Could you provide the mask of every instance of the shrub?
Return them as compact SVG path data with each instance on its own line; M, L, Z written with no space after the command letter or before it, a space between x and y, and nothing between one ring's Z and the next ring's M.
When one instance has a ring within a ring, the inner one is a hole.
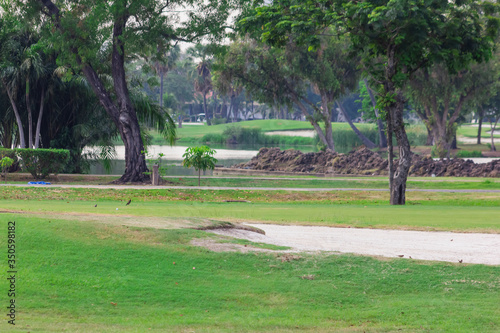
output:
M70 155L69 150L61 149L15 149L16 153L22 161L23 169L29 172L36 179L42 179L47 177L51 173L56 174L62 171L68 162Z
M216 152L216 151L206 146L201 146L199 147L191 147L187 148L184 154L183 166L188 167L194 167L197 172L198 170L198 186L200 186L201 170L205 171L205 170L209 169L213 170L218 160L213 156Z
M223 124L227 123L227 119L225 118L213 118L212 120L211 118L212 124L212 125L216 125Z
M0 148L0 160L1 160L6 157L7 157L13 160L13 162L11 166L5 171L7 172L14 172L18 170L19 166L18 159L16 155L15 150L11 149L4 148Z
M13 165L14 161L15 160L9 157L2 157L4 158L0 159L0 168L2 176L5 180L6 182L7 178L6 175L7 175L9 168Z

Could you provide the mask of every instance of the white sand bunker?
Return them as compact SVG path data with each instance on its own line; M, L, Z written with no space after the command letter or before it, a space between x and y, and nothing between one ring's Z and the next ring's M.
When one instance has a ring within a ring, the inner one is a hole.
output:
M217 230L210 231L219 234L249 240L255 242L260 242L282 246L288 246L297 251L325 251L389 257L399 257L413 259L443 261L457 263L461 262L479 264L500 265L500 234L461 233L443 232L431 232L391 230L343 228L301 226L289 226L266 224L246 224L266 231L266 235L244 230L233 229Z

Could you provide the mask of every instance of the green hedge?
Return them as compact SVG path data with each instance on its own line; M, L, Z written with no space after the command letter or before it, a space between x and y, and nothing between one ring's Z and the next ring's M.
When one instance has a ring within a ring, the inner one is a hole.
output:
M69 150L61 149L15 149L15 152L22 161L23 169L29 172L36 179L42 179L46 177L51 173L56 174L62 171L68 162L70 155Z
M13 159L16 160L17 160L17 157L14 149L0 148L0 160L4 157L8 157Z

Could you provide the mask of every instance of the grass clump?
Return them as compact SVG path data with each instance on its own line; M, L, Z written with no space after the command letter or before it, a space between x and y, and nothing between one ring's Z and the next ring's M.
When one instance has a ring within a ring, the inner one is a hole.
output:
M480 151L475 150L471 151L464 150L460 150L455 153L455 157L458 158L469 158L482 157L482 152Z

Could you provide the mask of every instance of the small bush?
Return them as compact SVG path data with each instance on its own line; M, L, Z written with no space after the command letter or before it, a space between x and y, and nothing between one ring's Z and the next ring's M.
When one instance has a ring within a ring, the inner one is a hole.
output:
M461 151L457 151L455 155L456 158L467 158L482 157L482 155L481 151L475 151L477 150L472 151L460 150Z
M16 153L22 161L23 169L29 172L36 179L42 179L47 177L51 173L56 174L62 171L68 162L70 155L69 150L61 149L15 149Z
M5 180L6 182L7 178L6 175L7 175L9 168L13 165L14 161L15 160L9 157L2 157L4 158L0 159L0 168L2 176Z
M19 166L18 159L17 157L14 149L0 148L0 160L1 160L6 157L12 159L13 161L12 165L5 171L7 172L14 172L18 170Z
M203 143L222 144L226 143L227 138L222 134L212 133L211 134L207 134L202 137L200 141Z
M227 119L225 118L214 118L210 121L212 121L212 125L216 125L223 124L227 123Z

